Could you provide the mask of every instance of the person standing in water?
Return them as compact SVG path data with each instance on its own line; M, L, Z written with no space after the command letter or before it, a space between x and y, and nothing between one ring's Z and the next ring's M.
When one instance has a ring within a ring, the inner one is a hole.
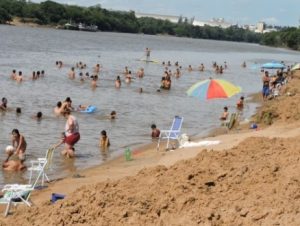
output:
M0 110L5 111L7 110L7 102L8 102L6 98L4 97L3 96L2 101L0 105Z
M65 126L65 136L66 134L65 141L65 149L61 153L69 158L71 158L75 156L75 150L74 145L80 140L79 125L77 120L75 116L71 115L71 113L70 111L66 111L64 114L67 120Z
M145 50L146 54L146 60L149 61L150 59L150 55L151 51L147 46Z

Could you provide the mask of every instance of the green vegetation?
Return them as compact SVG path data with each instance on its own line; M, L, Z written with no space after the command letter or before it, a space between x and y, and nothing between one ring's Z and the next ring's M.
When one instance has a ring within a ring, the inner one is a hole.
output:
M261 43L262 44L272 46L280 47L284 47L296 50L300 50L300 29L298 28L286 28L282 30L277 32L275 32L265 33L262 38Z
M46 1L39 4L25 1L26 0L0 0L0 23L4 23L12 20L13 17L20 17L24 22L28 21L37 23L43 25L63 25L71 20L74 23L83 23L88 25L92 24L97 25L100 30L105 31L110 31L134 33L154 34L162 34L173 35L181 37L185 37L209 39L259 43L261 39L261 35L234 26L224 29L217 27L203 26L205 27L194 26L182 20L177 24L171 22L167 20L161 20L150 18L136 18L134 12L109 11L98 5L91 7L85 7L66 5L61 4L51 1Z

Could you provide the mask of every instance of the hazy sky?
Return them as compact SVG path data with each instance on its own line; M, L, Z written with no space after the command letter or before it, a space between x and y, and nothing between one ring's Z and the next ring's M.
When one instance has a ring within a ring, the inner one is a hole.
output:
M260 20L272 25L277 25L298 26L300 17L299 0L53 0L60 3L73 4L83 6L90 6L100 4L103 8L119 10L133 10L137 12L171 15L181 15L189 18L193 17L197 20L209 20L213 18L223 18L227 21L236 24L255 24ZM35 2L42 2L38 0L32 0Z

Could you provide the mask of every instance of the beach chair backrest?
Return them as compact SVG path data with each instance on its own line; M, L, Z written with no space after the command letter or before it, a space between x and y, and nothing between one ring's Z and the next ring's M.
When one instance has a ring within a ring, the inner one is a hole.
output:
M237 115L236 113L232 113L230 119L230 120L227 127L228 127L229 130L233 127L236 119Z
M170 138L172 138L176 139L180 134L180 132L183 120L183 117L177 116L175 116L170 130L171 131L170 136Z
M46 166L45 164L44 169L47 169L51 166L52 162L52 161L54 150L53 148L49 148L46 153L46 158L45 156L46 160Z

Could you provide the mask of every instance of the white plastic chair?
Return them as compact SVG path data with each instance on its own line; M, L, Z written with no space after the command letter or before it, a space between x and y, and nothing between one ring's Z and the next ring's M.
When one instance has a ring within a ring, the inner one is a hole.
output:
M47 150L46 155L44 158L39 158L36 160L32 160L31 163L31 167L27 169L30 171L29 185L30 183L31 185L33 173L34 171L38 172L38 176L39 175L36 181L35 182L35 187L38 182L39 179L41 179L41 185L44 186L44 182L46 178L47 182L50 182L50 180L46 173L46 171L50 166L52 162L52 159L54 150L55 149L51 148Z
M167 144L166 148L168 149L169 148L169 144L170 140L175 140L179 141L180 133L181 133L181 129L183 121L183 117L177 116L175 116L173 120L171 128L168 130L162 130L159 137L157 146L157 150L159 150L160 145L160 141L163 139L167 139Z
M24 204L30 207L32 206L32 204L29 199L31 194L31 193L34 189L33 185L23 185L15 184L11 184L9 185L5 185L2 191L4 194L2 198L0 198L0 204L5 204L6 206L4 213L5 218L9 213L9 212L11 205L15 205L14 206L21 204Z

